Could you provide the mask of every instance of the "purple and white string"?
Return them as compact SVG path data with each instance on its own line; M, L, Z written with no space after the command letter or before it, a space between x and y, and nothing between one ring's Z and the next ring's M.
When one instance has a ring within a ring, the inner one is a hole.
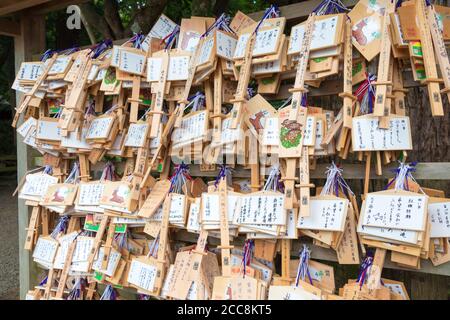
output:
M309 281L312 285L312 279L310 274L309 267L310 254L311 252L308 247L304 244L303 245L303 249L299 254L299 264L297 272L296 281L296 286L298 286L299 282L299 280L305 281L305 280L307 276Z

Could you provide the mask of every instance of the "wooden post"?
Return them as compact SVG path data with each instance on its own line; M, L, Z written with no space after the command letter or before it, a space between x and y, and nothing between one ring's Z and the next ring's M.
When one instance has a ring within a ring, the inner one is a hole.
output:
M20 34L14 38L15 54L15 71L18 72L21 63L25 61L31 61L34 54L42 53L45 49L45 16L32 16L23 14L20 18ZM23 246L25 242L26 232L25 230L28 226L28 222L29 210L24 201L19 199L18 203L19 253L19 262L20 268L19 272L20 286L20 297L24 298L29 289L34 286L37 278L37 270L35 266L31 261L30 251L23 250ZM32 153L30 148L22 142L22 138L20 136L16 139L17 143L17 177L19 182L22 179L26 172L32 168ZM23 94L16 94L16 104L19 105Z

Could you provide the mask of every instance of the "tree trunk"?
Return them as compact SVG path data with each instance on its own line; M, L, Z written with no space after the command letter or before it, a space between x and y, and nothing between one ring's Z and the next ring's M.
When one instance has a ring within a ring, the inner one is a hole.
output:
M101 35L105 39L117 39L110 29L109 26L104 17L98 14L97 13L93 4L89 2L83 3L79 5L82 14L86 20L88 24L95 28Z
M124 30L121 19L119 13L119 6L117 1L115 0L105 0L104 3L104 17L110 28L113 32L115 36L115 38L123 38L124 36Z
M141 32L145 34L149 32L151 28L157 20L165 8L168 0L162 0L158 1L152 1L149 3L147 2L146 6L141 9L137 11L132 20L132 21L125 31L125 34L130 35L132 26L136 23L139 27Z

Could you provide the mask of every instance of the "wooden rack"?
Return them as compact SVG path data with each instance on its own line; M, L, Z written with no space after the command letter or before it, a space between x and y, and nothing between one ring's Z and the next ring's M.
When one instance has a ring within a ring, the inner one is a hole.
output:
M28 1L18 0L11 5L0 7L0 34L14 37L16 73L22 61L30 61L35 54L39 54L45 50L45 14L63 8L69 4L77 4L87 0L50 0L46 1L38 0ZM35 285L38 277L38 271L28 251L19 250L20 274L20 298L24 297L27 291ZM414 177L419 180L450 180L450 162L437 163L433 162L418 163ZM323 0L310 0L280 7L281 15L287 18L289 26L298 23L306 19L308 14ZM17 166L18 180L20 181L27 171L40 164L39 159L33 160L36 155L21 139L17 139ZM18 200L18 213L19 243L21 249L25 240L30 211L23 200ZM330 80L318 89L312 88L308 96L336 95L342 92L342 81L336 80ZM345 179L363 179L365 171L364 164L345 164L343 174ZM450 264L448 263L434 268L429 261L422 261L420 272L450 276ZM333 251L312 245L312 258L331 261L336 261L336 255ZM376 175L373 169L369 179L387 179L392 177L392 173L389 169L395 168L397 164L393 163L384 168L382 175ZM315 170L311 172L311 179L324 179L327 164L318 164ZM200 172L198 166L191 166L191 174L195 176L214 177L218 172ZM411 72L405 72L404 77L405 88L420 86L420 84L412 80ZM195 235L180 231L176 234L178 239L189 242L195 242ZM250 170L236 169L233 176L237 178L250 177ZM279 99L287 98L290 94L288 90L289 86L285 86L280 89ZM294 241L291 249L292 255L297 256L301 241ZM356 4L358 0L344 0L343 3L350 8ZM257 20L262 16L262 12L256 12L249 15ZM386 268L403 269L393 265L386 259ZM18 20L13 20L3 16L17 14ZM218 244L218 239L211 238L211 244ZM20 103L21 96L17 94L16 103ZM117 40L116 44L122 43L126 40Z

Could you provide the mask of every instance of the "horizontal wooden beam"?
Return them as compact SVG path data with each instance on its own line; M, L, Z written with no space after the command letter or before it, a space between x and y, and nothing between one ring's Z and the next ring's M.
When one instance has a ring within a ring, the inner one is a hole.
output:
M20 36L21 34L21 28L19 23L9 19L5 18L0 18L0 35L13 36L11 37Z
M424 163L417 163L416 170L413 174L414 178L420 180L450 180L450 162L422 162ZM342 166L343 172L343 177L346 179L363 179L365 175L365 164L355 163L357 164L345 164ZM371 170L370 179L389 179L393 177L392 170L398 167L398 163L393 163L383 167L382 175L376 175L375 170ZM310 171L310 177L313 179L326 179L326 174L325 173L329 164L317 164L316 169ZM218 170L214 171L200 171L199 165L190 165L190 174L193 176L216 177L218 173ZM233 171L233 177L240 178L250 178L250 170L240 167L236 167ZM266 175L269 173L270 169L266 169Z
M0 16L2 16L12 14L26 9L32 7L46 3L47 3L53 0L18 0L8 1L2 0L4 1L0 1ZM52 1L55 2L57 1Z
M450 180L450 162L423 162L416 165L416 170L413 174L414 178L418 180ZM357 163L352 164L343 164L341 168L343 169L343 177L350 180L355 179L364 179L365 173L365 164ZM374 180L391 179L394 175L392 171L398 167L398 163L392 163L383 167L382 175L376 175L375 170L371 170L370 179ZM189 165L190 174L195 177L216 177L220 173L218 169L214 171L200 171L199 165ZM320 163L322 164L317 164L315 170L310 170L310 179L323 179L327 178L325 173L330 164ZM233 169L233 178L250 178L250 170L238 165L237 167ZM92 166L91 169L95 176L100 175L104 166L104 162L99 162ZM43 166L43 158L40 156L34 158L34 166ZM120 172L124 165L124 161L116 164L116 169ZM267 168L265 174L268 175L271 169Z
M280 7L281 16L286 18L288 20L302 20L307 18L308 16L323 0L309 0L305 1ZM252 13L248 14L252 19L256 20L260 20L264 13L264 11L259 11ZM348 8L355 6L358 1L356 0L343 0L342 3Z
M30 9L30 13L32 13L38 15L46 14L52 12L61 10L66 8L71 5L76 5L91 1L92 0L59 0L57 1L53 1L34 7Z
M311 243L310 239L304 238L300 239L292 240L291 257L297 257L302 245L306 243L311 250L311 258L315 260L319 260L337 262L336 252L333 250L317 246ZM450 276L450 264L445 264L438 266L433 266L431 262L428 260L421 259L421 267L419 270L413 269L403 268L390 261L390 259L386 259L384 266L384 268L391 269L411 271L425 273L441 275ZM174 233L175 240L192 243L196 243L198 235L183 230L179 230ZM240 248L243 246L245 237L240 236L233 239L232 243L236 248ZM208 237L208 244L215 246L220 245L220 239L213 237ZM354 277L358 277L356 273Z
M401 270L441 275L450 276L450 264L443 264L439 266L434 266L429 259L420 259L420 269L410 269L401 267L394 263L390 261L389 255L385 261L383 267L389 269ZM308 244L311 250L311 258L316 260L320 260L338 262L336 254L334 250L321 247L312 244ZM291 255L297 256L302 244L299 240L294 240L292 244L292 248ZM355 274L355 278L358 276Z

